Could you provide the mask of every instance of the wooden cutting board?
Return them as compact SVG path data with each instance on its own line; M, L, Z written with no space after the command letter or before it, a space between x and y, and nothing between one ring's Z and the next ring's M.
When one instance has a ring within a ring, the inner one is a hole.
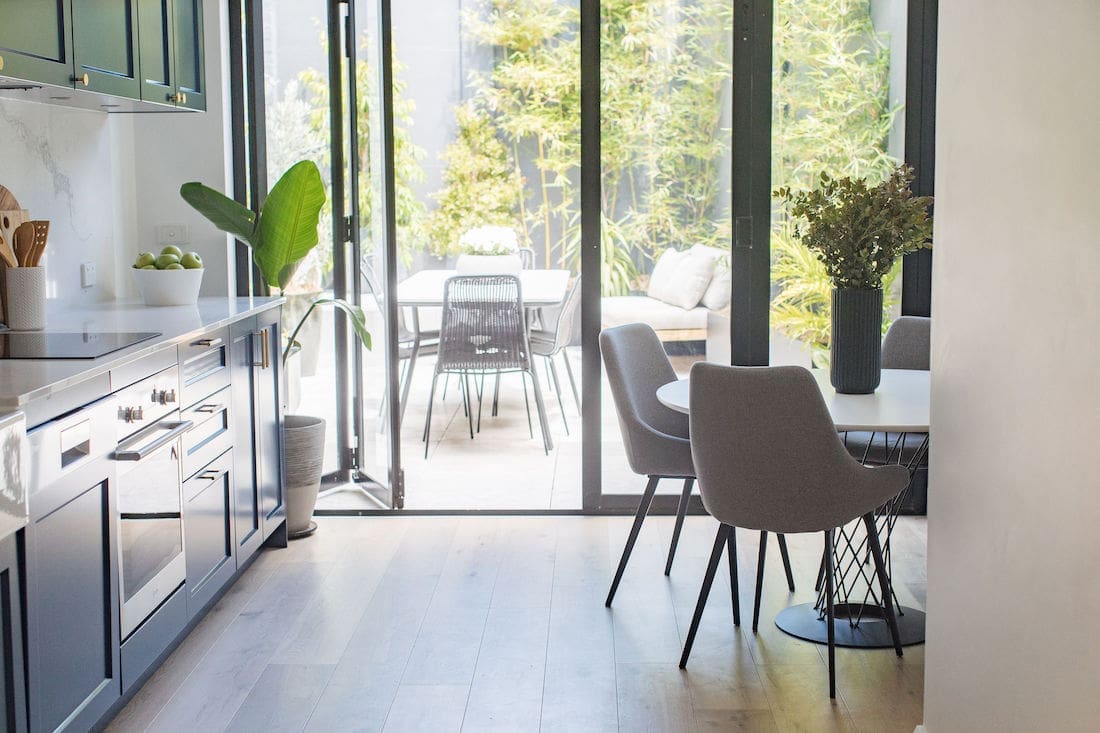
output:
M10 190L0 184L0 211L17 210L22 208L17 200Z

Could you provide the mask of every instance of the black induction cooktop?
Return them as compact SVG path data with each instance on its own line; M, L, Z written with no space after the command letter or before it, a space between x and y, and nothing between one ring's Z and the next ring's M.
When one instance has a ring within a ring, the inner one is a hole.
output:
M56 332L50 331L26 332L0 331L0 359L93 359L161 335L159 332Z

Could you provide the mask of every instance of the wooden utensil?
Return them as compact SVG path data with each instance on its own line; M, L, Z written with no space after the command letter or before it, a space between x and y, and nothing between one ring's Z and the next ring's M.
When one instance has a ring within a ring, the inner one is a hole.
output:
M21 209L19 203L11 191L0 184L0 211L17 210Z
M49 220L37 220L30 223L33 225L33 236L31 248L28 258L28 266L34 267L38 267L46 246L50 224Z
M30 216L28 210L16 209L10 210L0 210L0 233L14 249L15 241L14 235L15 231L22 223L30 220Z
M9 267L14 267L18 264L16 256L13 248L6 238L0 233L0 263Z
M35 239L35 228L32 222L27 221L19 225L15 232L15 241L14 248L19 268L29 266L29 260L33 247Z

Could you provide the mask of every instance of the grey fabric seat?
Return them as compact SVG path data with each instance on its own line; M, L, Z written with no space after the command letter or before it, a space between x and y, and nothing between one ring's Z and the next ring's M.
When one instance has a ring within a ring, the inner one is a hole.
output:
M930 317L902 316L893 322L884 337L882 345L882 369L930 370ZM844 439L850 453L867 465L883 465L887 463L900 463L905 466L913 461L923 444L923 435L859 431L846 433ZM921 468L927 467L927 454L925 453L920 463Z
M655 331L647 324L635 323L604 330L600 335L601 351L617 414L629 464L632 472L649 477L635 516L634 521L608 594L605 605L611 605L644 520L649 510L660 478L683 479L683 485L665 569L666 576L670 573L695 478L695 471L692 459L687 416L669 409L656 399L656 389L678 378ZM785 543L780 537L780 545L789 584L794 585Z
M834 529L862 516L868 531L868 540L882 597L889 600L890 590L874 520L874 510L904 489L910 476L902 466L864 467L849 455L839 437L813 376L801 367L727 367L698 362L691 372L690 415L692 453L704 506L720 524L680 663L685 668L721 555L735 526L768 532L824 532L826 547L832 546ZM832 552L827 552L826 584L830 697L835 697L835 671ZM902 653L892 603L885 604L897 655Z

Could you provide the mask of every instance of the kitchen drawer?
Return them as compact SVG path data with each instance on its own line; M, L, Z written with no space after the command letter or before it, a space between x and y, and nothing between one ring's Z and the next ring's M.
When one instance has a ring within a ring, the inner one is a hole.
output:
M227 327L208 332L179 346L178 351L181 383L183 395L181 405L189 406L206 396L230 384L229 351L229 332Z
M195 425L183 437L183 476L188 479L218 456L233 447L232 423L230 413L231 401L230 388L227 386L181 412L181 420L190 421Z
M232 577L235 572L233 521L231 506L232 472L232 451L228 451L183 484L184 505L183 512L186 566L186 582L188 614L191 619L206 606Z

